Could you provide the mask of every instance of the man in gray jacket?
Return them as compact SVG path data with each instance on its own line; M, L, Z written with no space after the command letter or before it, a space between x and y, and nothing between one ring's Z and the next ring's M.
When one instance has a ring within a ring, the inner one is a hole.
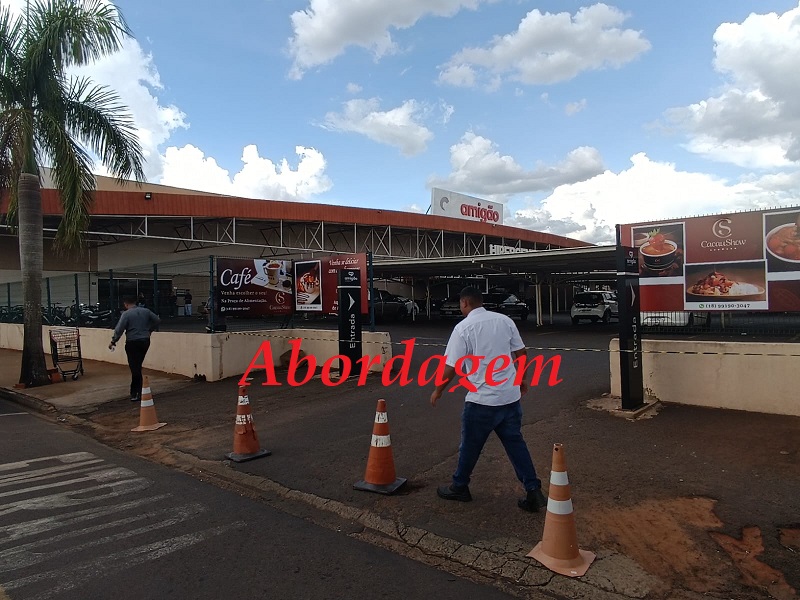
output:
M154 313L145 307L136 305L136 299L132 297L125 297L123 301L126 310L122 314L114 330L109 349L113 351L117 342L125 332L126 338L125 349L131 374L131 380L130 389L131 401L137 401L141 400L142 380L142 365L150 345L150 334L160 325L160 318Z

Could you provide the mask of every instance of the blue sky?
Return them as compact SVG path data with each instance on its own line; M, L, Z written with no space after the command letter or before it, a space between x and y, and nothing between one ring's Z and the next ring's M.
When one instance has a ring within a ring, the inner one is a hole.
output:
M255 0L225 3L202 0L124 0L117 3L135 35L120 54L84 69L98 82L115 87L134 114L146 154L149 181L242 196L426 212L432 186L506 203L506 223L596 242L612 241L615 223L800 203L800 78L796 77L800 52L800 5L797 0L620 1L607 3L506 0L306 0Z

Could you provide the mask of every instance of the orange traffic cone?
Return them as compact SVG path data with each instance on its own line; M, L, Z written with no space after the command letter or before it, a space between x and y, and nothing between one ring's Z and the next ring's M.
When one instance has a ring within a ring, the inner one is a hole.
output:
M149 377L145 375L143 378L143 383L141 393L140 418L139 426L130 431L134 432L153 431L166 425L168 423L159 423L157 417L149 382Z
M378 400L368 461L364 480L359 481L354 484L355 490L370 491L385 494L392 494L405 484L408 479L396 477L396 473L391 445L385 399Z
M527 556L532 557L549 569L564 576L579 577L584 575L595 558L595 553L579 549L568 477L562 444L554 444L547 510L542 541L534 547Z
M240 386L238 400L234 432L233 452L227 454L226 457L235 462L243 462L270 455L270 451L260 449L258 438L254 427L254 423L250 408L249 400L245 386Z

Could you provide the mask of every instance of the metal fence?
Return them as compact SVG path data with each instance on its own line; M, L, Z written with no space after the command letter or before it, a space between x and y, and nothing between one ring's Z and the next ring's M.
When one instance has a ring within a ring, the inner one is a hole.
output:
M772 335L791 338L800 335L800 312L701 312L680 311L676 312L642 312L642 324L645 333L669 334L677 336L690 336L700 334L739 335Z
M214 291L217 273L216 262L218 257L209 256L114 269L49 276L43 279L42 292L43 322L52 325L113 327L120 314L124 297L133 297L159 315L162 320L161 331L246 331L297 326L336 327L336 316L313 313L265 316L256 318L222 316L217 310L210 314L207 307ZM688 337L700 334L729 335L772 335L790 338L800 335L800 313L734 312L718 312L712 313L675 311L642 313L643 334L676 337ZM3 283L5 290L0 289L0 322L23 323L22 282ZM555 325L569 325L569 308L566 292L562 303L559 293L554 299L546 293L541 298L543 315L549 314L552 301ZM437 298L431 298L432 313L427 314L425 301L417 298L420 311L414 318L423 322L440 318L435 308ZM375 290L387 288L386 282L374 282ZM366 317L365 328L371 324ZM532 315L536 306L530 305Z

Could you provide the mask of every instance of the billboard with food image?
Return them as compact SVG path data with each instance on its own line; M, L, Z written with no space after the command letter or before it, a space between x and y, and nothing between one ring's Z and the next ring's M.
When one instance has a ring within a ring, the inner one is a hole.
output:
M368 312L367 256L363 253L335 255L313 260L295 261L295 307L298 312L318 312L328 314L338 314L338 272L343 269L359 270L361 274L362 287L361 294L363 312Z
M628 224L621 227L621 244L637 247L640 271L641 310L646 311L732 311L800 311L800 207L786 209L715 215L660 222Z
M322 312L322 287L321 283L322 271L321 260L312 260L310 261L295 261L294 266L295 298L295 309L299 312Z

